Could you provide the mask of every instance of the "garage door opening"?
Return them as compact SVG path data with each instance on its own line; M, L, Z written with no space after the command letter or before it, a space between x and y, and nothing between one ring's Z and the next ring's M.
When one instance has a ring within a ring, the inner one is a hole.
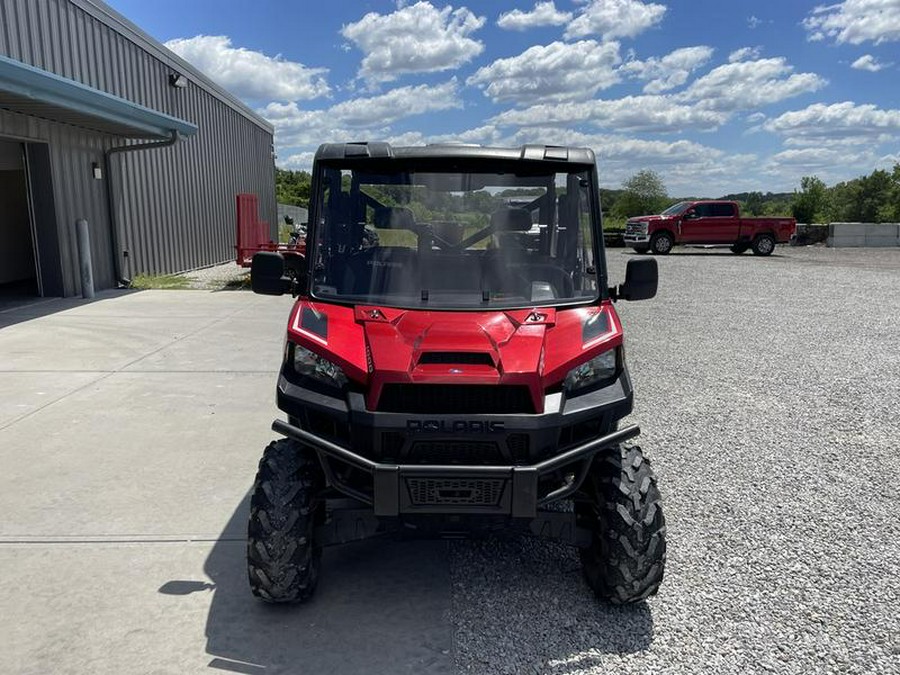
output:
M36 296L40 294L37 271L32 223L30 216L24 146L20 143L0 139L0 298Z

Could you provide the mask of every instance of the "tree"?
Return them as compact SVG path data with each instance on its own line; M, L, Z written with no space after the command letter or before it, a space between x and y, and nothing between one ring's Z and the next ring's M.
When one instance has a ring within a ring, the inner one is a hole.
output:
M795 195L791 208L793 217L800 223L807 223L820 222L825 211L826 203L826 184L816 176L806 176L801 178L801 191Z
M275 173L276 198L278 203L304 207L308 207L310 195L310 185L311 177L310 172L285 170L276 168Z
M762 192L750 192L747 196L745 207L750 214L754 216L760 216L763 212L764 205Z
M666 188L660 176L654 171L645 169L638 172L623 182L623 191L616 201L612 208L614 216L625 218L639 215L654 214L659 212L665 207L668 200Z

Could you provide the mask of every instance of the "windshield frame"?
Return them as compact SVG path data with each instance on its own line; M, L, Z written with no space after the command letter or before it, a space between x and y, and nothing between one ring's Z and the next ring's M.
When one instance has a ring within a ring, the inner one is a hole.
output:
M373 158L369 157L351 158L319 159L314 163L309 208L309 226L307 231L309 270L301 284L305 297L325 303L354 307L366 305L409 310L472 312L591 306L608 299L607 274L596 164L560 161L527 161L479 157L467 158L420 155L412 157ZM584 250L589 250L593 260L593 278L595 289L584 296L538 300L511 299L508 303L496 298L476 303L454 304L431 304L427 295L418 300L376 295L346 295L316 292L315 275L324 223L326 172L336 170L368 174L427 173L511 174L522 176L547 176L555 174L584 174L581 183L587 202L582 213L590 218L591 247L584 246Z

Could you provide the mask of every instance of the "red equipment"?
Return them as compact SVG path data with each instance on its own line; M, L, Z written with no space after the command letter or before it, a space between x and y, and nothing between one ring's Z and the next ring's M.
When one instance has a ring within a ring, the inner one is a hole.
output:
M250 193L241 193L236 196L237 225L236 238L237 264L246 268L251 267L253 255L261 251L277 251L286 257L286 266L290 268L291 259L302 258L305 254L305 239L300 239L297 245L279 244L273 241L270 236L269 222L259 220L258 213L258 196Z

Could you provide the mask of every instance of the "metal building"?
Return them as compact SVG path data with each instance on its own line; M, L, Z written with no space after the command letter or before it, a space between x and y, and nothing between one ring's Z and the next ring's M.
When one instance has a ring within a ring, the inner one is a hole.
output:
M236 193L256 193L260 201L260 218L276 228L273 127L234 97L99 0L0 0L0 289L54 297L81 292L74 224L81 217L89 222L95 287L111 288L137 274L173 273L234 259Z

